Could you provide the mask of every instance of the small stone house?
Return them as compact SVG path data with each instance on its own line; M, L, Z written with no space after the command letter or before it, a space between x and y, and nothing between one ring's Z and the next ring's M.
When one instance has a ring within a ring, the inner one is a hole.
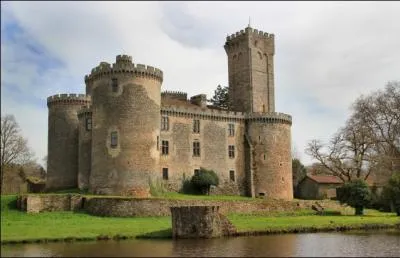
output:
M329 199L336 198L336 188L340 187L344 183L338 178L333 176L325 175L317 175L307 174L305 178L300 182L298 187L299 195L300 199Z

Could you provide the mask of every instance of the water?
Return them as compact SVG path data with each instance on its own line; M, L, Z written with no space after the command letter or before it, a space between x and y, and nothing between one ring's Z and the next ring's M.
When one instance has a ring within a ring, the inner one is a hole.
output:
M335 256L340 257L359 256L400 257L400 231L351 231L353 232L331 233L280 234L276 235L195 240L142 240L100 241L61 243L2 245L1 250L1 256L50 257L58 257L63 256L74 257L79 256L84 257L99 256L110 257L121 257L125 256L132 257L138 256L142 257L149 256L154 257L165 256L184 257L219 256L230 257L283 256L287 257L292 256Z

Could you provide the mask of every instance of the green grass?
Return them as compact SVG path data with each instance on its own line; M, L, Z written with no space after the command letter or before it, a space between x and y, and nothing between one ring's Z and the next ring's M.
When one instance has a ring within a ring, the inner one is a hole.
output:
M84 213L62 212L47 212L35 214L28 214L12 208L16 198L15 196L1 196L1 237L2 241L14 241L40 239L45 239L84 238L95 239L99 236L107 236L111 238L117 235L130 237L162 230L168 230L171 226L171 217L149 217L143 218L139 217L131 218L121 218L99 217L94 216Z
M399 217L396 217L394 213L386 213L378 214L372 211L372 214L367 214L363 216L346 215L334 216L324 215L326 216L311 215L289 216L265 216L241 214L232 214L228 215L228 219L234 224L239 232L250 231L260 231L264 230L268 231L273 230L288 230L310 228L317 228L317 229L347 226L350 227L359 227L366 224L394 225L400 222Z
M1 198L1 243L16 241L26 241L64 239L87 239L112 238L116 237L123 238L139 237L156 238L166 238L171 237L171 217L144 217L124 218L102 217L93 216L82 212L46 212L35 214L30 214L16 210L16 195L3 196ZM240 232L261 231L282 231L294 229L315 228L330 228L340 226L350 226L355 227L367 224L393 225L400 222L399 218L393 213L383 213L373 210L366 210L365 216L342 215L336 216L321 216L315 215L313 210L300 210L295 212L272 212L268 216L258 215L231 214L227 216ZM182 198L186 199L199 196L184 195L176 194L169 197L176 199ZM236 200L239 197L219 196L218 200ZM201 196L205 199L214 200L211 196Z

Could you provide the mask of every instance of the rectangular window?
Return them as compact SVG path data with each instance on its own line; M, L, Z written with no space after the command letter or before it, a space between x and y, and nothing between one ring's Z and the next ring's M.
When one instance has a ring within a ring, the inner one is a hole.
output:
M198 175L200 171L200 169L194 169L194 175Z
M112 80L112 92L118 92L118 79L114 78Z
M156 139L157 143L156 142L157 145L157 151L159 151L159 136L157 136L157 141Z
M195 119L194 121L193 119L193 133L200 133L200 120Z
M169 118L166 116L162 116L161 125L161 130L164 131L168 131L169 129Z
M229 158L234 158L235 156L235 150L234 145L230 145L228 146Z
M199 157L200 155L200 142L196 141L197 142L193 142L193 156Z
M168 180L168 168L163 168L162 171L162 175L164 180Z
M162 155L168 155L169 151L169 143L168 141L164 141L163 139L162 144Z
M234 170L230 170L229 173L229 175L230 181L235 182L235 174Z
M235 134L235 128L234 124L228 124L229 136L234 136Z
M116 148L118 144L118 134L115 130L114 132L111 132L111 148Z
M91 131L92 127L92 118L86 118L86 129L87 131Z

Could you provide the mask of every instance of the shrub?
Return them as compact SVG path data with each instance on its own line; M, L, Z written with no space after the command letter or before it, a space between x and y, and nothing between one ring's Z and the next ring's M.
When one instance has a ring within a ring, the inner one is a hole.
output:
M193 186L199 190L202 194L206 194L209 195L211 185L218 186L219 182L219 179L216 173L212 170L208 170L204 168L200 168L199 173L194 175L191 179L191 182Z
M383 196L390 201L396 211L398 217L399 215L400 217L400 172L395 172L391 177L388 183L384 188L383 192Z
M191 179L185 177L185 175L184 174L182 181L182 186L179 192L185 194L200 194L200 193L196 187L192 184Z
M355 215L363 215L363 211L365 206L369 205L371 198L371 193L369 188L365 181L360 179L357 179L352 181L345 183L342 187L338 188L337 197L340 203L345 203L356 209L355 210Z

